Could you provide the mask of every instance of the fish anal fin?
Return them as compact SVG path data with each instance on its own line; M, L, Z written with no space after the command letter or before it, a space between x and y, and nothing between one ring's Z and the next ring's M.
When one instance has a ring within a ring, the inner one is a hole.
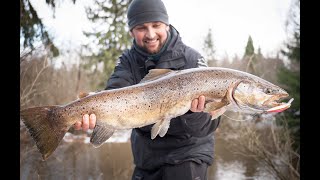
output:
M158 136L163 137L167 132L169 128L170 124L170 119L164 119L160 121L159 121L153 125L152 129L151 130L151 139L155 139L157 135L160 135Z
M155 80L165 76L174 71L170 69L151 69L147 75L139 82L142 83Z
M98 148L100 146L113 135L114 131L115 131L113 127L108 125L102 124L104 123L97 122L90 139L91 144L95 147Z

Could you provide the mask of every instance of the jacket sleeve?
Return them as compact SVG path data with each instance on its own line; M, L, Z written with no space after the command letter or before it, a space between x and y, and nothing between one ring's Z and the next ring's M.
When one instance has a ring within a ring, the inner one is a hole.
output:
M106 90L111 89L121 88L124 87L129 86L134 84L134 81L133 76L131 71L129 62L128 61L124 56L120 56L118 60L118 62L114 69L114 71L111 75L107 82L106 88L105 88Z
M216 130L220 123L220 117L217 118L213 120L211 120L211 116L209 113L199 112L193 112L189 110L187 113L181 116L180 117L185 130L188 134L199 137L208 135ZM206 61L204 57L199 53L195 50L189 47L188 47L186 51L187 64L188 68L206 67L208 66Z

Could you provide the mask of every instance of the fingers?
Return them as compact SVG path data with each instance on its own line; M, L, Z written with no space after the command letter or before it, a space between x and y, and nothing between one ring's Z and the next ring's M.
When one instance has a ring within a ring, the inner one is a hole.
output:
M89 129L94 129L94 128L96 124L96 118L95 114L91 114L90 116L87 114L86 114L82 117L82 121L77 121L74 125L74 129L76 130L80 130L82 128L83 131L87 131Z
M202 112L204 110L205 104L205 98L202 94L199 98L198 109L198 110Z
M89 128L89 116L90 115L86 114L83 116L82 123L82 129L83 131L87 131Z
M199 99L194 99L191 104L191 106L190 110L193 112L197 112L198 100Z
M198 97L200 98L195 99L192 101L190 110L193 112L202 112L204 110L205 104L205 98L202 94L201 96Z
M96 118L95 114L91 114L90 116L89 123L89 127L90 129L94 129L94 128L96 124Z
M74 129L76 130L80 130L82 125L82 122L81 121L77 121L74 125Z

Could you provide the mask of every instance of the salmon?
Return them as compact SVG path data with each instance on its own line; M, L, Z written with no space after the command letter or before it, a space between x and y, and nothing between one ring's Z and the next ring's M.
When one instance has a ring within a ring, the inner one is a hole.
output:
M112 136L115 130L137 128L153 124L151 134L151 138L161 137L165 136L169 127L171 119L184 114L190 109L192 100L199 97L200 95L204 95L206 99L204 112L218 111L225 108L226 110L247 113L265 113L280 112L290 107L290 105L293 99L286 103L278 101L290 96L285 90L257 76L248 73L233 69L217 67L202 67L176 71L165 69L154 69L149 72L141 82L135 85L117 89L103 91L87 94L82 94L80 98L67 104L61 105L44 106L27 108L20 111L20 117L26 126L44 160L48 158L56 149L66 133L75 122L81 120L84 114L95 114L97 118L96 126L94 128L90 140L94 147L100 147L106 140ZM221 115L218 113L211 118L214 119Z

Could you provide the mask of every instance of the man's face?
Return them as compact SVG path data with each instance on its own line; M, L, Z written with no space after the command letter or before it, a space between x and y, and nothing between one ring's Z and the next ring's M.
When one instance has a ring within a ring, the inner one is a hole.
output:
M131 38L132 36L135 40L138 46L143 49L147 52L151 54L155 54L159 52L161 48L164 44L167 38L167 31L169 30L169 26L161 22L148 22L150 23L146 23L135 26L130 32Z

